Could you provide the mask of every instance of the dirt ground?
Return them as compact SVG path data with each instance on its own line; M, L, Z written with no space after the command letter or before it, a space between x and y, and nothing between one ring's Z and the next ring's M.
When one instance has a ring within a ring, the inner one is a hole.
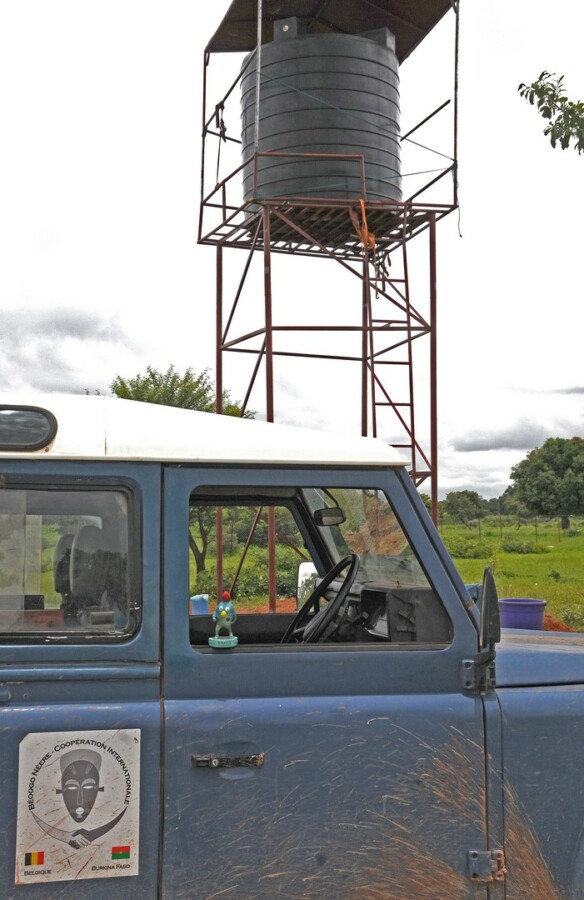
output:
M544 631L567 632L574 631L570 628L563 622L559 619L546 614L544 617Z
M295 598L286 598L284 599L277 599L276 604L276 613L288 613L297 611L297 602ZM263 613L269 612L268 604L254 609L254 612Z

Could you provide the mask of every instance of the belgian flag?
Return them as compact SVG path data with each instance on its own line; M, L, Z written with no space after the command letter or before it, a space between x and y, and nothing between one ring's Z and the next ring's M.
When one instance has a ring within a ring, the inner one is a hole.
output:
M44 865L45 859L45 853L42 851L37 851L35 852L30 852L25 854L25 866L37 866Z

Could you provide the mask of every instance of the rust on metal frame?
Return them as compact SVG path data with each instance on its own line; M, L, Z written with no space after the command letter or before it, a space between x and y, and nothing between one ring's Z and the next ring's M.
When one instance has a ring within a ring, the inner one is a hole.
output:
M391 218L391 243L394 249L402 249L406 278L375 285L375 296L389 305L389 312L374 319L370 307L372 288L363 271L363 249L352 235L340 245L329 247L317 236L301 226L297 220L307 208L300 202L281 204L274 202L260 204L250 211L244 228L234 228L232 218L225 233L208 234L203 240L209 243L217 242L220 249L231 244L248 249L248 257L224 328L222 314L218 309L217 329L221 336L218 353L232 352L255 355L256 359L250 384L244 402L245 409L261 365L266 368L266 399L269 421L274 419L273 382L273 362L276 357L309 358L359 362L363 372L362 432L377 435L377 411L387 409L393 412L405 437L403 442L394 442L395 447L408 451L412 460L411 473L417 487L434 474L431 462L416 435L412 346L415 339L432 333L433 307L429 318L422 315L410 301L408 288L406 242L422 228L429 228L433 278L435 275L435 218L446 214L452 208L424 205L421 210L407 203L386 203L387 213ZM328 256L361 281L367 314L362 324L273 324L272 316L271 252L291 252L291 247L303 254ZM230 329L254 252L261 248L264 257L265 323L253 331L233 336ZM277 333L327 332L362 333L362 355L314 352L305 349L279 350L273 345ZM408 375L408 395L405 400L393 397L381 373L392 366L406 366ZM286 234L286 248L274 247L274 232ZM324 200L310 206L311 213L331 211ZM352 202L336 203L337 210L348 211ZM373 345L375 335L380 339L386 338L381 347ZM394 358L399 351L406 352L407 359ZM371 429L368 423L367 408L371 408ZM366 378L369 382L368 399L364 390ZM431 366L435 369L435 348L433 348Z
M358 260L363 259L363 246L354 229L352 218L361 212L362 198L344 199L328 197L299 197L257 196L242 203L229 203L227 197L229 188L238 189L231 183L248 162L241 165L202 199L198 241L203 244L217 244L249 249L263 249L264 241L263 234L256 238L254 232L263 208L269 208L280 220L271 224L270 243L273 252L293 253L312 256L325 254L329 250L337 257ZM457 208L453 202L444 204L404 201L364 199L369 233L374 234L378 246L391 252L429 227L431 221L436 222ZM262 157L289 156L336 160L354 159L362 164L364 157L344 154L291 154L279 152L263 152L256 155L254 173ZM454 172L454 164L442 171L430 184ZM364 183L361 197L366 198ZM214 215L211 225L207 221Z

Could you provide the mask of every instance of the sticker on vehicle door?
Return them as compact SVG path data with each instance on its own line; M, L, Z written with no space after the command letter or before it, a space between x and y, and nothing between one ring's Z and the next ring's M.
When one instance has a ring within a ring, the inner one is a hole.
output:
M18 799L15 880L17 884L137 875L139 870L140 754L140 729L51 733L29 733L22 739L19 750Z

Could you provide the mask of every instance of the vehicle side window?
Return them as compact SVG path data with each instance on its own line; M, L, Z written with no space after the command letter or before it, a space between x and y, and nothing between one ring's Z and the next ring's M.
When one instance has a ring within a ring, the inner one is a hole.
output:
M304 544L304 539L290 510L287 506L262 503L247 504L224 504L220 507L198 504L191 506L190 515L189 541L191 552L189 571L190 596L214 595L216 590L217 534L217 520L221 521L218 533L222 534L221 553L224 587L237 595L237 614L277 612L290 612L296 609L296 588L299 563L312 559ZM274 535L274 584L271 592L269 573L269 535L271 528Z
M31 640L82 636L100 639L121 639L134 632L140 608L130 589L130 498L127 490L105 489L73 489L59 484L45 487L6 486L0 493L0 640Z
M450 620L419 562L383 491L351 488L274 488L265 492L241 487L228 496L224 490L191 495L189 518L189 632L193 645L206 645L218 624L211 619L219 599L232 602L237 617L232 626L240 644L287 643L385 644L446 645L453 639ZM294 618L308 604L306 614L297 628Z

